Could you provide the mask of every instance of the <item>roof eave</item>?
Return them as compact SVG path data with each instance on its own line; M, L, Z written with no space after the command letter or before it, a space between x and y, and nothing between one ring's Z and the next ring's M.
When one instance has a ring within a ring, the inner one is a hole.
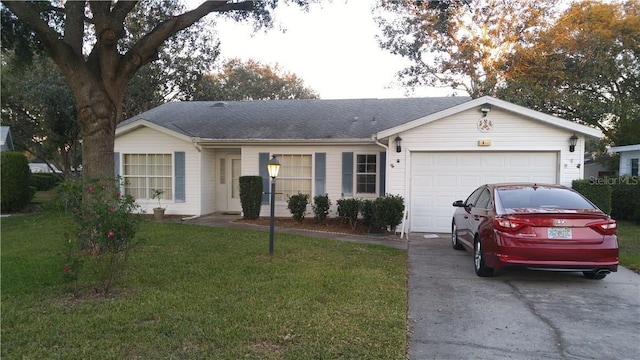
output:
M528 117L562 128L588 136L599 138L604 136L601 130L589 127L524 107L488 96L484 96L441 111L380 132L374 135L379 139L386 138L412 129L460 112L468 110L472 108L488 104Z

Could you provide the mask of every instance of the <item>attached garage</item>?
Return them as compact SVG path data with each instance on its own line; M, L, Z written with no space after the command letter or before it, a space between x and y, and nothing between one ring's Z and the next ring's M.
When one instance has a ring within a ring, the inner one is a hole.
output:
M573 180L583 178L584 146L587 137L599 138L601 131L490 97L482 97L380 132L374 138L381 143L385 142L396 146L389 146L387 156L389 166L387 170L386 193L402 195L409 213L401 229L412 232L450 233L451 219L454 210L452 203L456 200L463 200L477 187L487 183L520 182L530 182L560 184L570 187Z
M411 195L410 220L413 232L450 232L451 218L453 211L452 202L459 199L464 199L477 187L486 183L513 182L524 182L557 183L558 175L558 152L415 152L411 153L410 180Z

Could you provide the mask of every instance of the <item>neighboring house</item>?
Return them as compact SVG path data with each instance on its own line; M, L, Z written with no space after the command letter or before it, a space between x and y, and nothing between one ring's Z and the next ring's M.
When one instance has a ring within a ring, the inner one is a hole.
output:
M599 130L538 112L494 98L443 97L386 99L242 101L220 102L175 102L164 104L125 121L116 129L115 152L116 173L123 176L127 183L125 191L134 196L147 212L152 211L151 189L164 189L168 199L167 213L198 216L218 212L241 212L237 179L244 175L259 175L263 177L265 193L270 192L266 163L275 154L282 165L277 179L276 216L290 216L286 202L287 196L303 192L313 196L327 193L332 203L332 215L336 215L336 200L343 198L373 198L385 194L402 195L409 212L407 227L414 232L450 232L453 201L464 198L480 184L499 182L530 182L571 184L572 180L583 178L584 137L603 137ZM261 216L269 216L268 198L265 194ZM577 145L570 147L570 138L577 139Z
M620 157L619 168L618 176L639 176L640 174L639 170L640 154L640 144L634 144L636 145L631 145L611 147L609 150L610 153L619 153Z
M0 126L0 151L13 151L15 150L11 134L10 127L8 126Z

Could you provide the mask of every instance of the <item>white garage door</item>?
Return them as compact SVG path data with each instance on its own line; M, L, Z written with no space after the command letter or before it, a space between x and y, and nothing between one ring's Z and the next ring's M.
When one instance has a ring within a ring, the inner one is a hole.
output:
M557 162L558 154L553 152L418 152L411 155L410 227L412 232L450 232L451 220L454 209L451 204L456 200L465 200L470 193L479 186L486 183L519 182L557 183Z

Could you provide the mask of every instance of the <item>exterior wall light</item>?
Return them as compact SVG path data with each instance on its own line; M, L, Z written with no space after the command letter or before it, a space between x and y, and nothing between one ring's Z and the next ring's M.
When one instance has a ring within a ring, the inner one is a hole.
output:
M578 138L575 133L569 138L569 151L571 152L575 152L575 148L578 140Z
M394 141L396 145L396 152L398 152L398 153L402 151L401 145L402 139L400 136L397 136L394 140Z

